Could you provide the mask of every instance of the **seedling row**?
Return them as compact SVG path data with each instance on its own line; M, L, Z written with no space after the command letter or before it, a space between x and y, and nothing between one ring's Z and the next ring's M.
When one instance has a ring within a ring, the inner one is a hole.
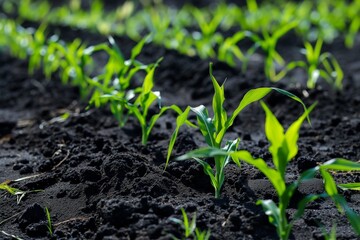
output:
M217 58L234 66L240 61L245 72L247 63L252 54L260 48L264 54L264 71L267 78L272 81L279 81L295 68L304 68L308 75L307 88L315 88L320 76L329 82L337 91L342 89L343 73L337 61L330 53L322 51L323 40L330 41L338 34L346 32L345 42L350 48L359 28L357 11L360 7L358 0L351 3L319 1L318 5L313 5L310 0L297 5L293 3L285 4L286 7L274 23L273 14L280 11L276 5L267 5L259 7L256 1L248 0L245 8L221 4L213 10L185 6L176 12L164 5L146 6L143 10L135 11L133 3L127 2L114 13L109 13L107 18L103 17L103 9L100 1L95 1L91 7L90 15L93 22L89 21L85 28L96 28L106 34L124 34L138 41L131 51L130 58L125 57L121 48L113 37L108 37L108 42L89 46L80 39L76 39L70 43L63 41L56 35L48 36L46 32L48 22L60 22L79 27L81 17L85 16L79 1L72 1L70 6L51 9L49 3L34 4L30 1L15 3L11 1L3 1L3 7L8 14L17 9L20 18L38 20L46 16L47 21L40 24L38 28L23 28L17 21L7 18L0 18L0 32L4 35L0 40L0 47L15 57L28 60L30 74L41 68L45 77L50 80L57 74L63 83L78 87L82 98L89 101L88 108L108 107L118 122L120 128L126 126L129 118L136 119L141 129L141 144L146 146L156 123L166 112L171 111L176 115L176 126L170 138L164 172L170 161L192 159L202 167L214 189L214 198L221 198L221 192L225 179L225 169L230 162L234 163L240 168L243 163L253 166L269 180L278 197L277 201L269 199L258 199L257 204L262 206L269 221L276 229L279 239L288 239L295 221L303 216L307 204L322 198L328 198L333 201L338 211L346 216L356 235L360 235L360 215L350 208L345 198L339 193L338 188L357 191L360 183L354 182L339 185L332 176L338 172L360 171L360 164L349 159L335 158L302 173L297 180L289 183L286 179L286 171L289 163L298 153L299 130L305 120L311 125L311 112L316 110L316 102L309 107L297 96L283 89L272 87L255 88L246 92L231 114L224 108L226 83L220 85L213 74L213 65L209 63L209 73L214 92L211 111L203 105L192 106L182 109L175 104L163 106L160 92L154 89L155 70L164 59L160 58L149 64L142 63L138 58L145 44L152 42L176 49L185 54L196 54L203 58ZM225 140L226 134L246 107L259 101L265 114L265 135L270 145L271 164L261 158L254 157L250 149L239 150L240 138ZM302 106L305 112L299 114L299 118L290 125L286 131L264 100L271 92L283 98L289 98ZM279 39L290 31L295 31L304 37L304 51L306 59L286 63L276 50ZM206 147L194 150L172 160L172 153L179 133L184 125L200 131ZM295 191L302 182L316 177L320 175L324 182L324 193L307 195L298 203L295 214L290 218L286 213ZM184 229L183 238L206 239L211 238L211 229L196 229L196 214L190 222L186 213L182 208L182 219L171 219ZM331 26L330 30L322 27L322 22L317 23L315 17L309 18L315 6L319 6L322 19L326 19ZM0 189L17 196L20 202L25 193L19 189L10 187L8 181L0 184ZM97 63L95 55L101 53L108 57L101 71L94 70ZM331 21L336 13L322 10L333 8L346 13L340 21ZM253 45L245 52L238 47L239 43L245 39L252 41ZM234 26L240 29L231 37L224 37L221 32L229 29ZM46 207L49 235L53 234L51 213ZM114 29L107 24L124 20L124 29ZM318 39L313 46L310 42L314 29L313 24L316 27ZM39 14L35 15L24 9L36 9ZM190 32L186 29L197 26L197 32ZM134 33L148 32L147 37ZM67 11L74 15L60 15ZM196 121L191 120L191 113L196 117ZM239 14L246 17L238 19ZM105 19L99 24L98 19ZM306 21L311 21L306 28ZM277 66L282 66L279 72Z
M29 0L20 2L8 0L3 2L3 9L9 14L16 14L22 20L41 21L48 23L63 24L79 28L95 30L105 35L126 35L138 42L149 33L153 42L189 55L197 55L203 58L216 58L233 66L241 65L242 71L246 71L247 65L254 53L259 52L264 55L264 71L268 79L272 81L278 81L286 77L288 73L296 68L301 68L308 74L307 88L314 88L321 77L336 89L342 89L343 72L337 61L330 53L322 51L323 42L331 42L340 35L344 35L344 42L349 49L353 44L360 27L360 5L358 1L349 2L339 1L330 2L322 0L297 3L291 2L267 3L259 4L254 0L248 0L244 7L221 3L214 7L198 8L191 5L186 5L179 9L168 7L161 3L153 5L144 3L141 7L135 3L128 1L114 11L105 11L101 1L93 1L88 11L81 8L81 1L73 0L71 4L52 8L50 2L44 1L35 3ZM285 62L281 55L276 50L280 40L289 32L294 32L303 43L303 47L298 49L306 56L301 60L295 59L289 62ZM251 41L251 46L247 48L241 47L243 43ZM232 34L227 37L229 30Z

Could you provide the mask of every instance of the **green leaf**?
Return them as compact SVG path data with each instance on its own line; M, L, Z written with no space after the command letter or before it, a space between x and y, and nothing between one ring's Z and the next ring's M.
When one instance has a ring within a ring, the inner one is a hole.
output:
M321 54L322 44L323 46L323 40L320 38L319 37L315 45L315 47L313 52L314 56L314 58L318 60Z
M146 119L144 117L141 113L138 107L134 105L128 104L124 105L133 113L138 120L141 126L145 126L146 124Z
M343 171L360 171L360 164L359 162L355 162L340 158L336 158L328 161L324 163L319 167L322 169L330 170Z
M356 234L360 236L360 216L349 207L346 201L343 196L339 195L337 195L332 197L336 204L341 206L343 209L345 213L345 214L353 228L356 233Z
M226 145L223 149L208 147L197 149L189 152L177 158L176 160L184 160L192 158L202 165L205 173L210 176L211 182L215 189L215 196L216 198L220 197L220 191L223 184L225 178L224 174L224 170L226 166L230 160L230 154L237 149L239 143L239 139L232 141L228 141ZM215 172L208 163L199 158L208 158L210 157L214 157L215 163Z
M176 160L184 160L194 158L208 158L218 156L226 156L230 155L226 150L210 147L203 147L205 148L200 148L189 152L183 155L176 158Z
M330 173L329 173L325 170L320 168L320 172L324 181L324 186L326 191L331 197L337 195L338 193L337 187L334 179L333 178Z
M167 157L164 171L168 165L171 155L175 142L177 138L178 133L181 126L183 126L186 122L190 111L190 107L187 107L183 113L179 114L179 115L176 120L176 127L172 135L171 136L168 148Z
M132 48L131 55L131 60L133 60L140 54L142 50L144 45L150 40L150 36L148 35L149 36L145 37L136 44L135 47Z
M282 94L294 100L295 101L299 102L302 106L305 112L307 109L307 108L303 101L300 98L293 94L285 90L277 88L271 88L277 92ZM307 117L307 120L310 125L311 125L311 122L309 117Z
M193 157L193 159L199 163L201 165L202 165L204 173L210 177L211 183L214 188L217 193L221 187L216 177L215 176L214 172L210 165L206 162L196 157ZM182 159L177 159L180 160Z
M305 209L307 205L308 204L320 198L324 198L328 195L324 194L310 194L306 196L298 203L297 209L291 222L291 224L295 221L301 218L304 213Z
M233 123L235 119L244 108L252 103L257 101L261 99L267 95L272 89L273 88L255 88L257 89L252 89L247 92L244 96L237 108L235 109L233 113L227 121L226 124L226 128L229 128Z
M274 225L278 230L282 222L281 221L280 210L272 200L258 200L256 204L259 205L261 205L265 213L269 218L269 222Z
M264 160L260 158L254 159L251 154L247 151L243 150L239 151L237 151L233 153L231 153L231 156L234 162L239 165L240 164L239 160L241 160L255 167L259 170L267 177L274 187L278 194L278 196L282 196L286 189L286 186L284 181L280 173L274 169L268 166Z
M8 182L4 182L0 184L0 190L2 190L6 191L12 195L14 195L18 192L22 192L19 189L11 187L8 184Z
M115 53L117 58L121 60L122 63L123 61L124 63L125 59L120 49L116 43L113 37L110 36L108 39L110 44L114 50L114 54Z
M344 190L355 190L360 191L360 183L358 182L356 183L352 183L338 184L339 187Z
M299 131L302 124L304 120L308 117L310 113L315 107L317 103L315 103L309 107L302 115L301 117L297 119L294 123L292 123L288 129L285 134L285 138L289 149L289 152L287 157L287 161L289 161L297 155L298 149L297 143L299 136Z
M293 21L276 30L272 36L273 39L278 39L284 35L289 31L294 28L298 25L298 21Z
M201 105L199 106L191 109L197 116L197 120L199 128L206 141L209 146L214 147L218 147L215 142L214 135L216 134L215 127L213 123L211 118L208 116L208 112L205 106Z
M216 174L218 177L219 188L221 188L223 184L225 177L224 170L227 165L230 161L232 156L228 155L226 156L215 157L216 170ZM226 146L222 149L224 150L228 153L230 153L236 151L238 147L240 140L238 139L236 139L232 141L227 141Z
M281 197L284 205L287 206L288 206L289 203L294 192L302 182L307 181L305 180L313 179L315 175L319 169L319 167L313 167L315 168L311 168L302 173L297 181L295 181L286 187L286 191L284 193Z
M224 100L225 102L224 86L219 87L221 86L217 83L217 81L213 75L212 70L212 63L210 63L209 66L209 71L211 79L213 84L214 90L214 94L212 102L214 115L214 125L217 132L218 132L223 128L224 128L227 118L227 114L223 106Z
M274 115L264 102L261 101L261 104L266 114L265 127L265 133L271 145L270 144L269 150L272 155L273 161L275 166L279 171L283 173L285 169L287 163L285 155L285 159L280 156L279 157L279 152L283 147L283 143L285 139L284 130L282 126Z
M157 67L152 67L148 73L147 74L144 80L142 87L143 88L142 93L145 94L151 92L154 85L153 81L155 69Z
M165 112L169 110L173 110L180 115L181 113L182 115L182 111L178 106L174 105L169 106L163 107L162 106L159 113L152 116L147 126L146 133L146 142L154 126L157 121Z
M261 88L258 88L249 90L244 96L243 98L238 106L229 118L226 123L226 129L228 129L233 123L235 119L240 113L244 108L252 103L260 100L273 90L286 96L298 102L303 106L304 110L307 110L306 106L300 98L293 94L285 90L277 88L269 87L265 87ZM310 118L308 118L308 122L310 123Z

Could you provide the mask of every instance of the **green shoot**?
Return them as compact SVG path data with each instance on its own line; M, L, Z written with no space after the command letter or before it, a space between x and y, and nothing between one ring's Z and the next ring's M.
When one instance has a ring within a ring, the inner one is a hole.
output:
M348 30L345 36L345 45L349 48L353 47L356 35L357 35L360 29L360 17L358 13L359 13L360 7L360 3L359 3L355 1L353 3L354 6L347 8L347 16L349 16L350 23L348 29Z
M196 226L196 213L194 213L193 217L190 222L190 220L187 215L184 209L182 208L181 207L182 217L183 215L183 220L175 218L170 218L170 220L178 224L183 228L184 232L184 237L181 239L188 239L191 237L196 240L208 240L210 237L211 232L209 231L203 231L199 230ZM175 237L172 238L175 240L180 240Z
M358 183L352 183L338 184L338 187L342 189L343 190L355 190L360 191L360 183L356 182Z
M128 108L129 113L135 117L138 121L141 127L142 135L142 139L141 141L143 145L146 145L149 137L154 126L157 121L166 111L171 110L175 111L176 113L181 114L182 110L178 106L174 105L169 106L161 107L161 99L160 92L152 90L154 85L153 80L156 65L150 69L145 78L142 86L137 92L133 92L134 94L140 92L133 104L127 99L117 95L113 94L107 94L102 96L102 98L106 99L110 102L111 106L115 106L116 109L122 109L123 105L127 110ZM151 106L156 102L154 101L158 101L159 106L160 110L156 115L148 116L149 110Z
M104 73L89 80L90 85L94 86L94 90L91 98L88 104L98 107L109 103L111 111L119 123L120 127L124 126L128 119L128 112L125 103L134 98L136 92L140 91L140 88L130 89L129 88L137 73L143 70L148 73L151 69L152 65L145 65L135 59L140 53L144 45L150 38L145 38L136 45L132 50L130 59L126 60L123 55L119 47L113 38L109 37L111 48L105 44L100 44L86 49L86 53L90 54L102 50L109 54L109 59L105 67ZM119 101L110 101L110 98L105 96L111 96L112 99L122 99Z
M275 226L279 237L282 240L288 239L294 222L302 216L307 204L320 198L330 197L335 203L340 212L345 214L356 233L360 235L360 216L350 209L344 198L338 193L335 181L329 172L344 171L360 171L360 164L343 159L334 159L314 168L309 169L302 174L297 181L287 184L285 176L287 165L296 155L298 151L297 141L299 136L299 131L302 124L316 105L315 103L308 109L290 126L286 132L265 103L260 102L266 114L265 128L265 132L270 144L269 150L272 155L272 158L274 167L269 166L266 161L260 158L253 158L251 154L245 150L229 152L211 147L204 148L192 151L188 155L195 157L231 156L234 162L240 166L240 160L245 162L255 167L266 176L273 186L277 193L278 197L278 205L272 200L258 200L257 204L261 205L269 218L269 222ZM324 184L326 193L320 194L311 194L307 196L299 202L297 210L290 221L287 217L286 210L295 191L302 182L315 177L316 172L319 172L324 180Z
M197 162L202 165L203 168L206 175L210 176L211 183L215 190L215 198L220 198L221 196L221 189L225 179L225 171L224 173L225 168L230 161L231 163L231 157L229 156L214 156L215 166L215 170L213 170L209 163L197 157L193 153L189 153L177 158L176 160L184 160L192 158ZM227 152L231 152L236 151L237 148L239 144L239 139L237 139L233 141L228 141L223 149Z
M0 183L0 190L2 190L8 192L8 193L17 197L17 204L19 204L23 198L28 192L20 190L21 189L14 188L8 185L10 182L11 181L6 181L2 183Z
M33 74L35 69L39 68L40 66L45 49L44 48L46 40L46 38L44 32L47 26L43 23L37 30L34 35L34 39L32 48L31 49L32 52L29 55L29 74Z
M223 41L223 37L217 32L217 30L223 19L224 15L219 12L215 13L214 16L211 16L205 12L197 8L191 8L191 12L199 28L200 28L200 32L193 32L192 36L194 40L194 44L197 50L198 55L202 58L211 57L215 57L216 55L214 48L215 46Z
M294 28L299 24L295 20L283 26L276 30L271 34L263 29L262 37L252 32L247 32L247 35L253 40L256 47L260 47L265 54L265 67L264 69L266 77L272 81L277 81L281 79L277 76L276 65L283 66L285 65L285 61L281 56L276 50L277 43L281 37Z
M299 131L303 122L316 104L314 104L296 121L291 125L285 133L283 128L266 104L262 102L262 106L266 114L265 131L267 138L271 144L269 150L272 155L274 168L268 166L266 162L262 159L254 159L248 151L239 151L232 154L233 160L238 164L240 164L239 160L245 161L257 168L267 177L274 187L278 195L279 202L277 206L272 200L258 200L258 204L262 205L265 212L269 217L269 222L275 226L280 239L288 239L293 225L293 222L302 216L306 204L321 197L330 196L338 206L339 208L344 210L347 216L357 233L360 231L358 220L359 218L347 205L338 193L333 179L327 170L338 171L338 170L349 171L360 169L360 165L343 159L337 159L329 161L318 167L306 171L300 176L299 180L289 185L286 184L285 175L287 166L290 160L294 158L298 151L297 141L299 136ZM286 211L295 190L299 185L303 181L314 177L318 170L324 179L326 194L316 195L307 195L299 204L298 209L290 223L287 218Z
M255 51L257 49L257 45L255 44L254 46L247 50L245 54L242 51L238 45L238 43L244 39L249 35L246 31L240 31L238 32L232 36L227 38L219 45L218 54L218 59L227 63L231 66L236 66L236 64L235 59L236 59L242 62L242 71L245 72L247 68L247 64L250 57Z
M274 90L299 102L306 108L303 102L296 96L284 90L276 88L261 88L253 89L247 92L234 112L229 116L223 106L225 100L224 89L224 85L220 86L212 73L212 64L209 65L209 71L215 92L213 98L212 105L214 116L210 117L205 106L201 105L193 108L189 108L177 117L177 126L171 137L168 150L166 166L167 166L180 128L184 123L185 125L190 110L196 114L197 118L197 126L201 132L208 146L217 149L223 149L228 152L236 150L239 143L238 139L226 142L225 146L223 146L223 139L227 131L232 125L235 119L245 107L252 103L260 100L273 90ZM203 166L205 174L209 175L211 183L215 190L215 197L220 198L221 187L222 187L224 180L224 169L229 162L229 158L225 156L214 156L215 164L215 170L213 170L209 164L190 152L176 159L179 160L183 160L192 158Z
M318 39L314 47L308 42L305 42L305 48L303 52L305 54L307 62L302 63L303 68L307 69L308 76L307 87L311 89L315 88L317 81L321 77L337 89L340 90L342 89L342 82L344 75L342 70L339 64L333 55L328 52L321 53L321 49L323 44L323 39Z
M53 228L50 212L49 210L46 206L45 209L47 220L47 227L50 234L51 237L53 234Z

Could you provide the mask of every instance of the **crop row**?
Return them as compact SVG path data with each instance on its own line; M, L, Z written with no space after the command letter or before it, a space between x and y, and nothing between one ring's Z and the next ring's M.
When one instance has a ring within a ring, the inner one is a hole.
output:
M265 1L260 5L254 0L247 0L247 4L243 7L223 3L207 8L198 8L190 5L186 5L179 9L168 7L162 4L139 6L132 1L127 1L120 7L113 11L105 11L101 1L94 1L88 10L81 9L81 0L72 0L69 5L54 7L47 1L36 2L29 0L19 1L3 0L2 6L5 12L18 15L20 19L68 25L79 28L92 29L106 35L126 35L138 42L150 33L153 42L189 55L197 55L203 58L216 58L234 67L240 63L244 72L248 61L257 50L264 54L264 71L268 79L272 81L282 80L292 69L301 68L305 70L308 76L307 84L309 88L314 88L320 76L336 88L341 89L342 85L343 73L336 59L329 53L321 53L323 41L328 42L341 35L345 35L345 45L351 47L360 28L360 1L329 1L325 0L294 2L279 1L272 4ZM276 50L279 40L292 30L304 43L304 47L301 51L305 56L303 60L294 60L286 63L282 57ZM252 46L248 48L240 47L242 42L252 41ZM316 42L314 47L311 42Z
M360 216L350 208L345 200L338 191L338 187L346 189L355 189L359 187L359 183L353 183L338 185L331 174L338 171L360 171L360 163L339 158L333 159L314 168L309 169L301 174L298 180L291 183L285 182L287 165L297 154L298 150L297 142L301 125L306 119L310 122L309 114L314 108L316 103L307 108L300 98L284 90L270 87L263 87L249 90L244 96L234 111L230 114L224 109L225 95L225 85L220 86L212 73L212 64L209 72L214 90L212 105L213 116L209 115L208 109L202 105L195 107L188 107L183 111L177 105L161 106L161 96L159 92L153 90L154 84L154 72L161 59L151 64L142 64L137 58L148 38L144 38L132 49L130 58L126 59L113 38L109 37L109 42L87 47L79 38L68 44L55 36L48 37L43 33L46 25L42 25L37 29L24 29L13 20L5 19L0 19L0 32L4 35L0 40L0 46L7 49L13 56L29 60L29 72L42 68L45 75L49 79L55 74L59 74L63 83L79 87L82 97L90 99L89 105L97 107L110 106L111 111L119 122L120 126L124 126L129 116L137 119L142 130L142 144L146 144L152 129L157 120L167 111L171 110L177 112L176 127L170 139L167 157L167 165L179 131L184 124L200 130L208 147L195 150L177 158L177 160L193 159L203 167L204 171L209 177L217 199L221 197L221 189L225 179L225 167L232 161L238 165L242 162L252 165L265 175L274 187L278 196L278 204L271 200L263 199L258 201L269 218L269 222L275 226L280 239L288 239L294 221L301 217L307 204L320 198L329 198L333 200L340 212L346 215L355 232L360 235ZM271 154L273 165L268 165L264 159L254 158L248 150L238 150L239 139L224 141L224 136L244 108L253 103L260 101L266 116L265 123L265 133L270 145L269 150ZM271 92L275 91L300 103L304 109L304 113L285 131L268 106L261 100ZM292 197L299 184L308 179L314 178L318 172L324 180L325 192L321 194L313 194L306 196L299 204L295 214L290 220L286 213ZM99 74L94 69L95 59L94 55L99 52L107 54L108 60ZM0 188L16 195L21 191L14 189L3 183ZM197 120L194 124L187 119L191 111L196 115ZM148 109L155 107L155 103L159 103L157 113L151 114ZM210 158L214 160L215 168L206 160ZM207 232L203 232L204 239L208 236ZM137 86L135 79L141 81Z

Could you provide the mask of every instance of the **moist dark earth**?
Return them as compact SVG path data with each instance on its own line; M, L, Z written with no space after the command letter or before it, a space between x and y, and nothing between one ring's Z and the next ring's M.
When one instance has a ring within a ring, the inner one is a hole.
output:
M182 228L172 221L170 217L181 218L181 207L191 216L196 212L198 228L211 231L211 239L277 239L276 232L261 208L255 204L257 199L276 199L275 191L263 175L246 163L239 168L234 164L228 164L221 199L215 199L210 181L196 161L172 161L164 172L166 154L170 136L175 126L175 115L170 113L161 118L155 127L147 146L141 146L140 128L135 119L131 119L125 127L120 128L108 109L86 109L88 101L80 98L78 89L62 85L56 75L47 81L39 70L33 75L28 74L27 62L12 58L4 50L0 57L0 182L18 179L27 176L34 177L10 185L26 191L41 190L29 193L17 204L16 197L1 193L0 210L0 230L17 236L23 239L169 239L173 236L182 237ZM295 180L301 172L333 158L340 157L356 161L360 161L360 57L360 42L358 38L353 49L344 48L342 38L324 47L337 57L345 73L343 92L337 92L322 81L315 90L305 90L306 74L299 70L277 84L268 82L263 73L261 60L251 61L247 73L241 73L240 67L233 68L214 60L214 74L220 83L226 79L226 109L230 112L235 109L245 92L251 88L263 86L275 86L283 88L301 97L308 106L318 100L318 104L311 114L312 127L305 123L300 134L298 155L291 162L287 175L289 182ZM213 90L208 71L209 61L183 55L149 43L140 57L144 62L155 62L160 56L164 57L155 75L155 90L161 90L164 105L177 104L182 108L201 105L211 106ZM301 220L296 221L290 239L322 239L321 224L328 233L332 225L336 223L338 239L357 239L346 218L339 213L331 201L323 199L310 204ZM228 139L241 138L240 149L246 149L257 157L261 157L270 162L271 158L264 132L264 114L259 104L253 104L241 113L227 135ZM265 100L282 124L287 127L303 113L301 105L273 92ZM204 145L201 135L195 130L183 126L173 154L177 156ZM317 178L301 185L294 197L288 213L292 215L298 201L306 194L324 192L321 178ZM80 37L89 43L105 42L106 38L84 32L53 26L53 30L61 33L62 38L70 41L76 37ZM279 45L279 50L288 60L300 56L301 43L294 41L294 36L289 36ZM360 193L355 192L342 192L353 209L360 214ZM360 174L343 174L335 175L339 183L360 182ZM46 224L45 207L49 208L55 233L50 237ZM134 43L125 38L116 38L120 46L127 55ZM57 118L67 111L71 116L63 122ZM9 239L4 235L0 235L0 239Z

